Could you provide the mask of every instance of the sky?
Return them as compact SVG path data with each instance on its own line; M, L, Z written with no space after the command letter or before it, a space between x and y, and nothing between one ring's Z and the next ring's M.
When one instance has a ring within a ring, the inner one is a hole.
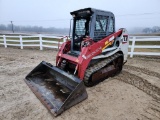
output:
M116 28L126 28L143 27L147 27L160 26L160 0L0 0L0 24L10 24L10 20L11 22L12 20L14 25L35 26L49 27L64 28L69 28L70 20L72 17L69 12L76 10L84 8L91 7L98 9L109 11L113 12L115 16L116 20Z

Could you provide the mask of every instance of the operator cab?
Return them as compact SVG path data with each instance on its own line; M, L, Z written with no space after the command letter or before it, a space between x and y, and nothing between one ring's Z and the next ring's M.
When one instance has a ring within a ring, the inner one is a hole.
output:
M79 55L81 48L81 43L85 38L89 36L92 39L96 42L115 32L115 18L113 13L108 11L104 11L91 8L84 8L86 9L82 9L75 11L74 11L70 13L73 17L73 30L72 34L71 49L71 53L75 53L75 54Z

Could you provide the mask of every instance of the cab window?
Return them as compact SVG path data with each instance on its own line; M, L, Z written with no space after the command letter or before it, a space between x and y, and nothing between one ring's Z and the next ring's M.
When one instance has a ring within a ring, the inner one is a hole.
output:
M114 33L114 20L112 16L109 22L109 25L108 32L112 33L113 31Z
M107 16L97 15L96 18L95 28L94 35L94 40L97 41L105 37L106 35L108 21L108 17Z

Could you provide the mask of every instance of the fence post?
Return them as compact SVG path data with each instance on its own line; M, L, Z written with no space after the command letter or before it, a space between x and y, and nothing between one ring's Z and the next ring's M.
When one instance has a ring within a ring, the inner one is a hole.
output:
M42 35L40 33L39 37L40 45L40 50L43 50L43 46L42 39Z
M20 34L19 38L20 36L20 43L21 49L23 49L23 45L22 36Z
M136 37L134 36L132 41L131 52L130 57L132 58L134 53L134 49Z
M6 49L7 47L6 40L6 36L4 35L3 34L4 46Z
M66 42L66 36L63 37L63 42Z

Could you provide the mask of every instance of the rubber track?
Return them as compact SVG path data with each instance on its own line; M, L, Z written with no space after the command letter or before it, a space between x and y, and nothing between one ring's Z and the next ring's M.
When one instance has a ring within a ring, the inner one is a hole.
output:
M121 54L117 53L113 55L109 57L108 57L105 59L99 62L93 66L90 67L86 69L84 77L84 82L86 86L91 86L89 83L89 79L91 75L99 70L112 62L116 59L121 56L124 56Z

